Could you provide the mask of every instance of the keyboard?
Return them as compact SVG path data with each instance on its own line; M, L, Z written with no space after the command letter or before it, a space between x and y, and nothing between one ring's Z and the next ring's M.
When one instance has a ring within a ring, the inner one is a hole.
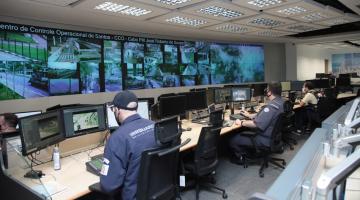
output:
M223 127L231 127L234 123L234 121L232 120L225 120L223 123Z
M248 120L249 118L241 114L233 114L231 115L230 116L230 120L238 120L236 119L243 120Z
M103 154L102 154L95 156L91 157L91 160L85 163L86 164L86 168L89 172L94 174L98 176L100 176L101 168L102 170L103 160Z

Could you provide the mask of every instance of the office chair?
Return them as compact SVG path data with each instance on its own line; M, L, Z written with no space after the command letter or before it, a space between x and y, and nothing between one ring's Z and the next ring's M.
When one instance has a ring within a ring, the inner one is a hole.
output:
M218 143L220 135L221 127L216 127L212 126L210 127L202 127L198 142L194 154L194 159L189 162L184 164L185 170L195 177L196 185L196 200L199 200L200 186L201 186L218 190L222 192L222 196L225 200L228 197L225 190L218 187L209 183L209 180L205 179L210 177L210 182L215 182L211 175L215 170L217 166L218 162Z
M297 140L293 137L292 133L295 129L294 122L295 124L295 113L293 110L293 103L289 101L285 101L284 104L284 111L282 127L281 132L282 130L282 137L284 144L284 145L289 146L290 149L293 150L295 145L297 144Z
M317 105L312 104L308 104L305 108L307 118L306 131L311 132L316 128L321 126L320 116L319 115Z
M256 130L246 131L241 132L242 135L250 138L252 142L252 146L251 148L255 149L256 153L256 155L260 156L261 166L259 170L259 175L260 177L264 177L264 169L267 168L269 163L270 163L280 168L284 169L286 164L285 160L283 159L271 157L269 156L273 153L282 153L283 151L282 134L281 130L282 128L282 124L284 116L284 113L281 113L277 118L272 132L271 135L270 141L270 145L269 147L256 145L255 137L257 136L257 132ZM245 162L244 167L246 168L247 166L246 159ZM277 162L277 161L281 162L281 164Z

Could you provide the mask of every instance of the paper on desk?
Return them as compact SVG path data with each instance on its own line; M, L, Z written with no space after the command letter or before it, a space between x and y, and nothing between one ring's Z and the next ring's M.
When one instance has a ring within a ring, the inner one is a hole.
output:
M51 196L57 193L64 191L67 187L58 183L54 181L46 181L48 182L43 182L43 185L37 185L31 188L37 192L46 196Z

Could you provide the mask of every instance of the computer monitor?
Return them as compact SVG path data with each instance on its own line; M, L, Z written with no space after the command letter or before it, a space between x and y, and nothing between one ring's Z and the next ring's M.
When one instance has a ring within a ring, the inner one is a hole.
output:
M360 85L360 78L350 78L350 81L351 85Z
M207 108L207 100L206 91L204 90L202 91L193 91L189 92L186 94L187 98L187 110L196 110L203 109Z
M105 108L103 104L98 105L88 105L62 109L63 116L64 122L64 127L65 137L73 137L89 133L100 132L98 131L103 131L107 128L106 125L105 112Z
M142 118L149 119L149 106L147 101L145 100L140 100L139 99L138 104L137 112ZM114 129L118 127L119 127L119 125L115 117L115 115L114 113L108 105L107 104L105 105L107 108L107 120L108 128L110 129Z
M302 91L302 87L303 87L305 81L291 81L291 91Z
M251 89L249 88L231 88L231 98L232 102L246 101L250 101L251 99Z
M13 113L18 117L19 121L20 119L25 117L35 115L40 114L43 112L40 110L38 111L33 111L21 112ZM17 124L16 129L19 129L19 124Z
M290 91L291 89L291 82L287 81L285 82L281 82L282 91Z
M263 96L265 95L265 91L267 87L267 83L257 83L259 84L254 84L252 85L253 93L253 97L262 96Z
M207 102L207 106L212 105L210 104L214 104L214 94L215 88L209 88L206 90Z
M330 78L331 76L331 74L325 73L316 73L316 77L317 79L326 78Z
M152 106L153 104L154 106L155 101L153 97L145 97L141 98L138 98L139 103L141 100L141 102L146 101L148 102L148 107L151 108Z
M160 118L163 118L176 115L185 115L185 109L187 102L187 97L184 95L177 95L173 96L159 97L159 112Z
M22 143L22 154L25 156L40 150L47 147L47 146L55 144L65 139L64 134L64 130L63 123L60 111L51 111L44 113L25 117L20 119L19 125L19 129Z
M351 76L351 74L349 73L345 74L339 74L339 76L337 77L342 78L350 78Z
M165 118L161 120L156 122L154 126L155 138L157 143L162 145L164 144L171 143L180 139L181 133L179 130L180 130L177 116L173 116L171 117Z
M215 88L214 95L214 102L217 104L226 103L230 101L231 99L231 88L217 88L216 90Z
M330 86L330 84L329 79L314 79L310 80L306 80L312 83L315 89L316 88L329 88Z
M336 86L339 87L346 87L350 86L350 77L346 77L344 78L336 78Z

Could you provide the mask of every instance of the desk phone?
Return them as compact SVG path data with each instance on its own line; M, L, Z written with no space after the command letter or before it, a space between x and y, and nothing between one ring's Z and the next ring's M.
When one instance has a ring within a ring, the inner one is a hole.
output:
M89 171L91 173L96 174L94 175L100 176L101 168L102 170L103 160L103 154L99 154L101 155L93 156L90 161L86 162L86 167L87 171Z

